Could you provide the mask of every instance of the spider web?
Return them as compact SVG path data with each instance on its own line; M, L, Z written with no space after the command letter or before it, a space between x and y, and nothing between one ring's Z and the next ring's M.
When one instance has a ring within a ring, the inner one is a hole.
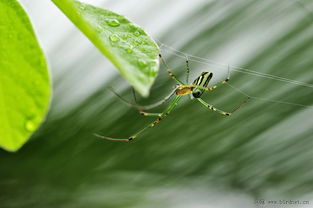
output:
M214 60L201 57L186 53L178 50L158 40L157 41L161 49L162 50L164 50L168 51L175 56L179 58L186 59L188 58L189 61L191 61L206 65L212 66L212 65L229 68L230 71L241 73L245 74L273 80L290 84L298 86L305 87L313 89L313 84L308 83L296 80L289 79L284 77L255 71L251 69L224 63L220 62ZM299 103L293 102L289 102L278 100L255 96L243 90L228 83L225 83L229 86L234 90L240 93L245 96L249 97L256 100L267 102L282 104L290 105L308 108L313 108L313 105L304 105Z

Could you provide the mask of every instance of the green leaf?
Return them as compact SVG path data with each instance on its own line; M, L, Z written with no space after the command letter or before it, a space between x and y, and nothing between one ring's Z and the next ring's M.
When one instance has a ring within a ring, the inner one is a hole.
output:
M117 68L121 74L141 95L146 96L148 95L151 86L156 78L159 66L158 56L159 52L159 49L157 45L142 29L135 25L123 16L120 15L108 10L99 8L73 0L52 0L64 13L93 43Z
M48 107L50 96L50 91L49 76L44 55L37 41L29 19L27 15L19 3L14 0L0 0L0 92L0 147L10 151L16 151L23 145L37 128L43 119Z
M313 184L313 108L304 108L299 106L265 101L269 99L313 106L313 89L286 82L282 82L253 74L231 71L229 83L252 96L262 97L266 100L253 99L230 117L225 117L204 107L195 100L191 100L186 96L172 112L156 126L146 131L132 143L110 142L93 137L93 133L125 139L157 118L142 116L105 90L104 86L108 83L122 84L121 80L114 77L96 89L88 80L89 70L80 71L79 77L88 77L82 81L90 84L84 95L76 95L83 101L76 105L77 97L61 92L79 88L82 82L77 82L77 70L68 70L64 75L55 77L55 82L63 84L54 87L56 91L49 116L38 134L38 138L14 155L0 151L0 208L141 208L258 207L276 207L272 205L256 205L258 199L280 200L289 199L311 200L304 204L279 206L287 208L312 208ZM134 1L104 0L100 2L113 4L115 8L125 8L125 3L130 7L128 14L135 12L138 17L153 25L162 34L159 38L165 43L162 53L178 78L185 80L186 71L185 56L178 57L165 46L169 45L177 50L207 59L196 59L190 56L190 81L195 80L203 70L214 74L209 86L226 78L228 73L227 65L232 64L260 72L313 84L313 38L312 15L302 8L313 9L313 0L300 0L304 7L296 7L296 1L163 1L150 0ZM222 110L231 111L246 98L227 84L201 96L205 101ZM53 70L57 72L65 68L58 64L71 48L70 40L77 30L68 35L56 30L57 35L64 35L49 49L59 51ZM168 76L160 79L160 85L152 90L149 100L137 100L142 104L152 104L170 93L174 82ZM86 57L86 61L78 58L66 67L77 68L94 60L90 67L96 66L102 62L94 58L88 48L72 52L75 57ZM45 19L38 15L36 21L49 26L51 31L58 26L54 15L46 15ZM28 0L31 10L49 11L50 7L42 1ZM132 96L129 88L120 94L127 99ZM159 113L166 109L166 104L150 111ZM63 105L63 100L72 101ZM214 62L226 64L222 66ZM137 7L133 2L140 3Z

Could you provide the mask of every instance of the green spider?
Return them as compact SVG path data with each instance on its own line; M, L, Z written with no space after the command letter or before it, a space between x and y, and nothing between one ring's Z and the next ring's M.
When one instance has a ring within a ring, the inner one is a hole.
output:
M131 136L126 139L116 139L96 134L94 135L98 137L107 140L113 141L117 141L130 142L136 138L146 130L158 124L163 119L170 114L171 111L175 108L182 97L186 95L190 95L191 99L195 99L207 108L221 114L225 116L229 116L236 111L242 106L247 103L250 98L249 97L232 111L230 112L226 112L219 109L210 104L206 103L201 97L205 91L211 91L224 84L228 82L230 73L228 71L228 77L223 81L218 84L211 87L207 87L213 75L213 72L202 72L200 76L195 79L192 84L188 84L189 80L189 62L187 57L186 62L186 67L187 71L186 76L186 84L181 81L170 71L168 66L160 53L159 55L160 59L164 66L168 74L171 78L177 82L177 84L172 92L162 100L156 103L146 106L142 106L135 104L129 102L123 98L113 90L111 91L128 105L136 107L140 114L146 116L154 116L158 118ZM156 107L161 105L170 100L173 95L177 95L176 96L165 110L161 113L155 113L145 112L145 111Z

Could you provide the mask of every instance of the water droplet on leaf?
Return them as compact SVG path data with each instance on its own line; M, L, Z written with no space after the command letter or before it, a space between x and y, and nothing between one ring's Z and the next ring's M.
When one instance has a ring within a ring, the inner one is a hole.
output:
M147 65L147 62L145 60L141 59L138 60L138 65L142 67L143 67Z
M131 37L127 34L123 34L122 38L123 36L123 40L124 38L125 40Z
M81 10L85 10L87 8L83 5L81 5L80 8Z
M96 29L97 32L102 32L103 30L104 29L100 26L97 26Z
M112 20L108 20L107 22L109 26L113 27L117 27L121 24L120 23L117 19L110 19Z
M115 42L117 42L121 39L117 36L119 35L114 34L109 36L110 41Z
M34 121L35 120L30 119L25 122L25 127L27 131L32 132L36 130L36 125Z
M158 71L158 67L155 65L150 65L149 70L151 76L156 76L156 75Z
M139 80L144 81L146 80L146 75L145 75L141 73L140 73L138 77Z
M139 31L135 31L134 34L134 35L138 37L139 36L141 35Z
M136 46L140 45L141 42L137 40L133 40L134 45Z
M154 60L156 61L151 61L150 64L152 67L157 65L158 63L158 61Z
M130 24L129 29L131 32L135 32L139 30L138 29L135 25L131 25Z

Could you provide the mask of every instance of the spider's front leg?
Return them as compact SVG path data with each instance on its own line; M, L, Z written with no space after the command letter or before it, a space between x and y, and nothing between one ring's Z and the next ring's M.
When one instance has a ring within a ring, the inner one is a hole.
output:
M211 91L225 84L229 81L230 78L228 76L226 79L219 83L207 89L210 91Z
M188 85L189 81L189 76L190 70L189 63L189 59L187 55L186 58L186 82Z
M178 83L180 84L184 84L184 83L180 81L174 73L170 71L168 66L161 54L159 54L159 57L161 61L165 67L166 70L169 76L173 79Z

